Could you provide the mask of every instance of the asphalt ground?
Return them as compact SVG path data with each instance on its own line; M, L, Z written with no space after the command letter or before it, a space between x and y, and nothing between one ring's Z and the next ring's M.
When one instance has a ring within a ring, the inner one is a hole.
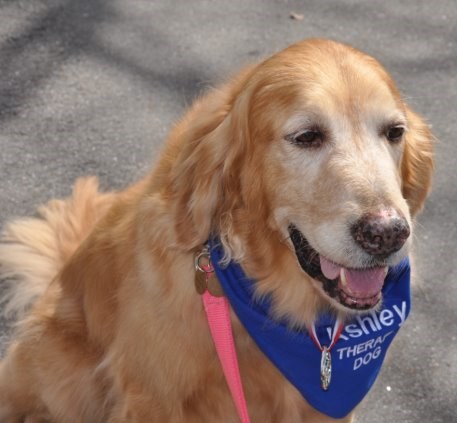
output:
M439 141L436 147L437 166L433 192L416 228L415 259L417 276L412 314L392 346L389 360L358 414L358 422L456 422L457 378L457 274L454 261L456 254L457 144L454 137L457 132L457 3L453 0L360 1L340 0L269 1L253 0L212 1L208 0L173 0L163 1L127 0L0 0L0 224L13 217L33 214L36 206L50 198L68 195L72 184L79 175L98 174L104 189L121 188L139 177L148 169L171 125L199 93L223 80L245 64L256 61L296 41L309 37L326 37L346 42L378 58L392 74L411 106L428 119ZM1 328L3 348L9 337L5 321ZM303 19L290 19L291 12L303 15Z

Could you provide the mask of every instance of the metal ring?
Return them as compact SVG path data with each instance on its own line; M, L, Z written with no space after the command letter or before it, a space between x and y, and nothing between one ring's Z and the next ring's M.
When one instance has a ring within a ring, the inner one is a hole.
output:
M211 265L211 261L209 251L205 249L196 256L194 262L195 269L202 272L207 273L212 273L212 271L210 270L206 270L200 266L200 260L205 257L206 258L208 259L208 264Z

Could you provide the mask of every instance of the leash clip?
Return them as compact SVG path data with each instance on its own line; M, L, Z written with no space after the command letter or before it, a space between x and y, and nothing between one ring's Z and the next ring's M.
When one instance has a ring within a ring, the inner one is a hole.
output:
M220 284L215 274L213 265L212 264L209 250L206 245L196 256L194 260L195 272L195 286L197 293L201 295L207 291L212 295L216 297L221 297L225 295Z
M209 250L207 246L205 246L196 256L194 260L194 262L195 270L201 272L205 273L209 273L214 272L214 270L212 266L211 261ZM203 259L205 259L206 263L202 263Z

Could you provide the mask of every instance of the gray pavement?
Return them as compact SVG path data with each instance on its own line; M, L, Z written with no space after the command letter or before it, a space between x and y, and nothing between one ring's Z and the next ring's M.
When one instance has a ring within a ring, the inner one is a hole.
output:
M172 123L204 88L214 85L247 63L258 60L302 38L320 36L347 42L377 57L393 75L411 105L428 118L439 141L437 148L437 168L433 193L420 219L416 236L416 271L418 275L412 314L391 350L389 361L359 413L358 422L374 423L401 422L456 422L457 378L457 272L453 261L456 255L457 145L454 138L457 131L457 3L453 0L360 1L352 0L274 0L240 0L222 1L200 0L0 0L0 224L12 216L32 214L36 206L51 197L67 195L75 178L88 174L98 174L104 188L119 188L138 178L150 165ZM290 20L290 12L304 14L304 20ZM7 331L5 323L1 332L5 343Z

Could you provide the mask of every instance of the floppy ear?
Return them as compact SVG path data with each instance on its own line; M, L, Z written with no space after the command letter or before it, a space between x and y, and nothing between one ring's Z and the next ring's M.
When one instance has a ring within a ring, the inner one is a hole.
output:
M238 170L246 143L247 131L247 111L243 114L245 91L244 85L253 68L248 68L231 82L218 90L214 90L195 103L170 135L168 156L175 154L175 157L169 157L171 164L166 192L166 196L170 203L178 245L186 249L192 249L207 241L211 233L227 216L237 199L236 193L239 187Z
M426 198L431 188L432 174L434 166L433 153L434 137L429 127L420 116L408 109L407 108L408 130L405 136L405 146L401 165L402 181L402 188L403 194L409 205L410 211L413 218L422 208Z

